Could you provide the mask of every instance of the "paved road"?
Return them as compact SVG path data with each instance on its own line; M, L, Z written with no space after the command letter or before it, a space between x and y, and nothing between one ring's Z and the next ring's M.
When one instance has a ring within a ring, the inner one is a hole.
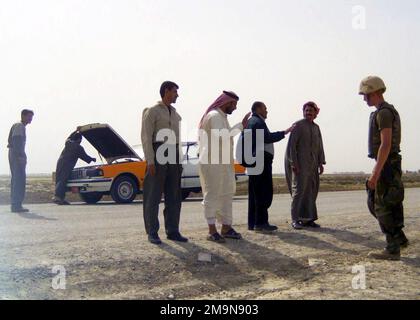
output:
M88 274L101 267L105 268L110 263L116 263L113 267L120 268L120 262L132 259L133 250L144 250L153 261L152 247L148 244L145 237L141 203L137 202L129 205L118 205L111 203L102 203L92 206L81 204L60 207L52 204L28 205L32 213L19 215L10 213L8 206L0 206L0 288L0 298L16 297L21 298L55 298L54 294L45 292L51 277L51 267L60 264L71 265L73 269L77 269L78 285L73 291L57 297L74 298L93 297L93 293L82 295L84 281L89 282ZM321 224L328 225L331 220L338 221L343 217L352 223L352 216L356 221L367 216L365 192L349 192L321 193L318 202ZM181 231L192 240L192 244L204 240L206 226L200 199L184 201L182 210ZM276 195L271 210L271 222L282 226L287 233L286 222L290 221L289 211L290 205L290 197L286 195ZM409 189L406 193L405 207L407 216L416 221L420 212L420 189ZM247 198L239 197L234 200L234 223L240 231L245 233L247 217ZM366 219L372 223L372 228L380 238L374 219ZM145 298L154 296L132 294L127 296ZM118 289L113 290L113 297L118 298ZM140 260L143 254L137 253ZM165 232L161 230L161 237Z
M67 237L71 235L67 232L75 231L79 235L93 226L103 229L111 229L115 232L129 228L135 228L141 233L144 229L142 214L142 203L139 201L129 205L119 205L108 202L103 202L96 205L86 205L82 203L77 203L70 206L57 206L53 204L36 204L27 206L32 213L18 215L10 213L8 206L0 206L0 217L2 221L0 225L0 237L2 247L6 244L24 244L28 241L36 241L37 236L47 233L54 238L62 236ZM366 193L361 191L351 191L349 192L334 192L320 193L317 203L321 223L332 215L346 215L366 212ZM181 230L192 230L205 226L201 199L189 199L182 204ZM289 195L276 195L270 210L271 221L279 223L289 220L290 204L291 200ZM247 197L236 197L234 203L234 220L236 225L245 225L247 220ZM406 193L405 208L406 212L420 212L420 189L407 189ZM28 232L31 236L28 240Z

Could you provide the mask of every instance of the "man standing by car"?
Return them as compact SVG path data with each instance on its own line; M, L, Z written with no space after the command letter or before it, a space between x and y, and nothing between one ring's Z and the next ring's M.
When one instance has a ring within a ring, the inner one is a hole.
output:
M75 131L68 137L65 143L65 147L61 154L59 159L57 163L56 172L56 176L55 195L53 199L53 202L59 205L69 205L69 202L65 200L66 187L67 183L76 164L79 158L88 163L92 162L96 162L96 159L91 157L87 155L83 147L80 145L82 141L82 135L79 131Z
M147 170L144 182L143 191L143 210L145 226L149 241L154 244L162 244L158 234L159 228L159 205L163 192L165 200L164 216L166 233L169 240L187 243L188 239L182 236L179 231L180 214L182 201L181 190L182 161L180 158L180 145L179 130L181 117L172 105L177 100L179 86L175 83L170 81L166 81L161 85L160 94L162 98L156 105L148 109L144 110L142 120L141 138L147 165ZM168 163L163 160L161 151L163 146L175 150L176 158ZM173 135L174 139L168 139L165 141L161 141L160 137L164 131L169 132Z
M376 111L372 113L370 117L369 140L369 158L374 159L376 163L367 184L368 188L372 191L374 190L374 202L372 210L379 223L381 230L386 235L387 247L383 251L370 253L370 258L385 260L400 260L400 248L408 246L408 240L403 232L404 224L403 204L404 196L404 187L402 181L402 173L401 164L402 158L400 154L401 130L401 123L399 114L394 107L386 102L383 96L386 90L386 86L381 78L375 76L371 76L363 79L360 85L359 94L364 96L364 100L369 107L375 107Z
M11 211L15 213L24 213L30 211L22 207L22 204L25 196L26 188L26 171L27 157L25 152L26 138L26 126L31 123L34 115L34 111L25 109L21 113L21 122L15 123L12 127L9 134L8 141L9 154L8 154L11 173Z
M249 121L246 129L251 130L252 134L252 155L258 159L264 159L264 168L261 174L249 174L248 189L248 226L249 230L253 230L261 232L269 232L277 230L277 227L269 224L268 210L271 205L273 196L272 166L274 155L274 143L278 142L284 139L286 135L292 131L294 126L284 131L276 132L271 133L268 128L266 122L268 112L266 105L262 102L255 102L252 106L252 116ZM263 143L258 143L256 136L257 129L263 131L263 135L264 139ZM258 157L256 153L262 153L262 157Z

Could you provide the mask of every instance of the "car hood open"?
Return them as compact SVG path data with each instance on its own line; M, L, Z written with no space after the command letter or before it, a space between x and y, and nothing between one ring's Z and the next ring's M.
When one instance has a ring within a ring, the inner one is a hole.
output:
M129 146L123 138L114 131L112 127L107 124L98 124L91 124L80 127L79 130L85 139L99 152L101 156L105 158L108 164L109 164L116 160L124 158L133 158L141 160L137 153Z

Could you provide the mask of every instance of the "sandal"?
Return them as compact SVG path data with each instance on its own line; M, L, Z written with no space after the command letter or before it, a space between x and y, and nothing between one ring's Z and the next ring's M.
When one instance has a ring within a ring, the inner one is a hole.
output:
M225 238L239 240L243 239L242 238L241 234L237 232L232 228L227 232L226 233L222 233L222 236Z
M218 243L225 243L226 241L220 234L216 232L217 233L215 233L211 235L210 234L207 236L207 240L210 241Z

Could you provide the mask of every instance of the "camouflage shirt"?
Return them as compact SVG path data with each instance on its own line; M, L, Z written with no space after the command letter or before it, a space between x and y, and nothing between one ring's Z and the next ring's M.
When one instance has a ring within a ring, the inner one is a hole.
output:
M369 158L377 159L379 148L381 144L381 138L380 134L383 129L392 128L392 144L390 154L396 154L400 153L401 131L401 124L400 117L396 109L391 105L384 101L375 112L370 115L369 142Z

